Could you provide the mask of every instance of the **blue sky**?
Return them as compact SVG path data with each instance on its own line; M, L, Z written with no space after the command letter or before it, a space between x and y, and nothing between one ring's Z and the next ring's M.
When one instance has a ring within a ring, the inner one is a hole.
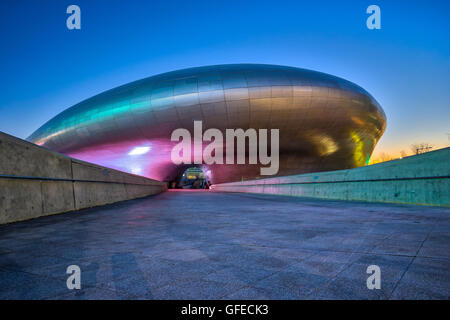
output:
M0 4L0 74L3 80L0 95L0 131L25 138L50 118L79 101L116 86L148 76L181 68L222 63L268 63L306 68L333 74L357 83L367 90L380 102L388 117L388 129L377 147L377 152L397 153L401 150L409 151L410 144L417 142L429 142L438 147L448 146L450 129L450 18L450 1L439 1L354 1L256 1L244 0L210 1L64 0L2 0ZM66 7L72 4L80 5L82 18L82 30L67 30L66 25ZM366 26L366 7L376 3L381 9L381 30L369 30Z

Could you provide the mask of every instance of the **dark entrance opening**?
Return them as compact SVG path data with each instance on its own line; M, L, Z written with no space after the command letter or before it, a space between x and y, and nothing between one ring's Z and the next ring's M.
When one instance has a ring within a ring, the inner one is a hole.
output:
M172 184L171 188L184 189L208 189L210 184L210 183L207 177L203 172L201 167L190 167L185 169L179 178Z

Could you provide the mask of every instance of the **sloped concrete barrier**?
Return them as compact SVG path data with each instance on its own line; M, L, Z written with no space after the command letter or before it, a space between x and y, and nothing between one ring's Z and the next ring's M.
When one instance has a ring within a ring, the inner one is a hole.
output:
M9 135L0 132L0 224L8 223L96 206L137 198L159 193L167 190L166 184L161 182L103 167L71 158Z
M213 185L212 189L218 191L272 194L329 199L366 201L441 206L450 206L450 147L423 154L354 169L305 174L263 179Z

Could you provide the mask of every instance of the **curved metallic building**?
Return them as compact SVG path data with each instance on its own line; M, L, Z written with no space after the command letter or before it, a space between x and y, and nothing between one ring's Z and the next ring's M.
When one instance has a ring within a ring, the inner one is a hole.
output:
M64 111L46 123L29 137L29 141L82 160L164 181L175 181L187 167L183 165L175 166L170 159L171 149L176 142L170 142L171 132L178 128L187 128L193 135L193 120L203 120L203 129L216 128L225 133L225 129L280 129L280 162L278 176L310 172L352 168L367 164L373 149L385 130L386 117L381 107L371 95L360 87L346 80L323 73L291 67L253 64L236 64L200 67L170 72L150 77L121 86L92 97ZM213 183L227 182L260 177L260 164L217 165L203 165L203 170Z

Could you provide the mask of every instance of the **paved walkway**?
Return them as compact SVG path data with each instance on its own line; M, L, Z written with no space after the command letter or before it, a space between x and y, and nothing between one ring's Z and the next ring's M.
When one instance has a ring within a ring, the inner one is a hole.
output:
M143 199L13 224L0 226L0 299L270 299L450 299L450 209L400 205L328 201L272 196L206 192L174 191ZM66 286L66 267L73 264L80 266L82 290L69 291ZM368 290L366 284L368 265L378 265L381 269L381 290Z

